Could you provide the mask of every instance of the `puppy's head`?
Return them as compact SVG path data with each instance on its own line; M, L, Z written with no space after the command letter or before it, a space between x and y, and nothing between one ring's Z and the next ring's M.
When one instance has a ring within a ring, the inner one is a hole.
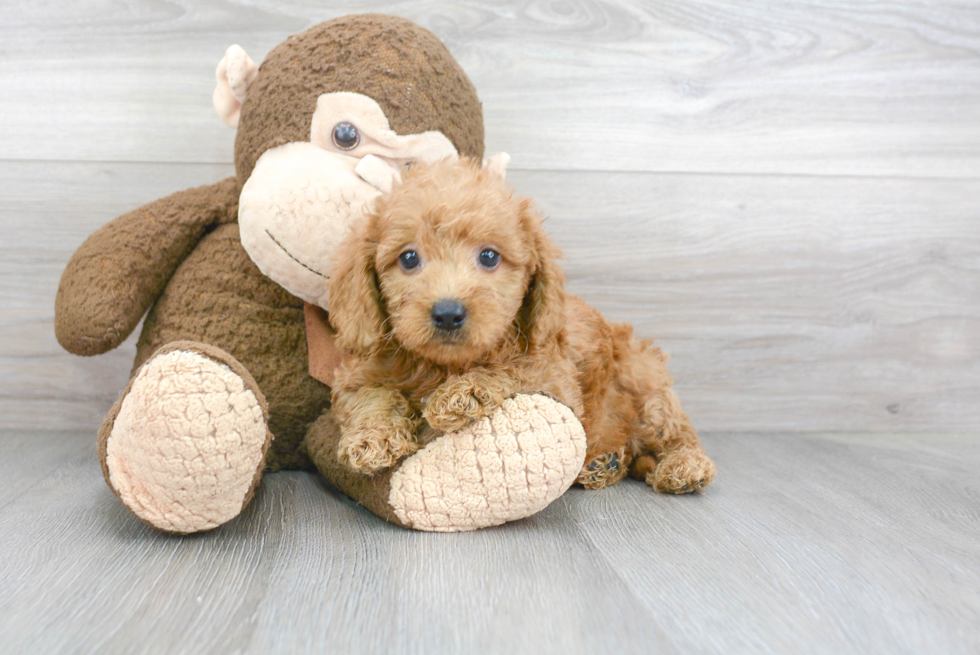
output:
M367 355L387 339L438 365L463 365L493 351L507 338L523 338L531 348L556 339L564 323L563 274L555 260L561 255L544 233L541 220L528 200L515 197L497 172L482 169L474 161L413 166L389 195L380 198L364 223L352 234L337 263L330 293L330 317L341 346Z

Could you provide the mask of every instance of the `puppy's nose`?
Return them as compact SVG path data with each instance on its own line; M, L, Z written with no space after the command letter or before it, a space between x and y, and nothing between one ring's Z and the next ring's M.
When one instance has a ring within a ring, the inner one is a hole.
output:
M433 323L437 329L449 332L459 329L464 323L467 316L467 312L465 306L457 300L444 299L436 302L433 306L431 312L431 318Z

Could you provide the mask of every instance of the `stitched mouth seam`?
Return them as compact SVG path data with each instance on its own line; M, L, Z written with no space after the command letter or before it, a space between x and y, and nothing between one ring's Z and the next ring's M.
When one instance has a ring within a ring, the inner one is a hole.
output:
M274 243L286 254L294 261L311 272L325 279L329 279L327 276L312 268L301 261L289 252L271 233L267 228L265 232Z

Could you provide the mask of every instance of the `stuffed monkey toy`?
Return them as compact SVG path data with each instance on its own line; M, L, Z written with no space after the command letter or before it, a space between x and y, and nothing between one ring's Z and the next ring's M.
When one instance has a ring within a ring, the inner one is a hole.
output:
M366 205L398 179L400 169L417 161L483 154L482 110L471 82L440 41L428 31L402 18L359 14L326 22L286 39L257 67L241 48L232 45L218 66L214 105L220 117L236 130L234 178L170 195L113 220L91 235L73 255L63 274L56 299L55 335L65 349L79 355L97 355L117 347L145 316L131 380L99 429L99 456L108 486L139 519L164 532L189 533L213 529L236 517L249 502L265 471L315 467L329 482L379 516L402 526L421 530L456 531L490 526L532 515L560 496L575 480L585 460L585 435L570 409L539 394L514 397L493 416L453 433L433 436L414 453L373 477L354 473L337 462L339 431L330 413L331 342L324 321L334 251ZM507 161L493 158L488 164L502 168Z

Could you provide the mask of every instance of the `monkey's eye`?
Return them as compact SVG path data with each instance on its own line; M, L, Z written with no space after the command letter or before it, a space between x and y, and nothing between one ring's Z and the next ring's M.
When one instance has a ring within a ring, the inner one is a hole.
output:
M481 266L487 269L491 270L497 267L500 262L500 255L497 251L490 248L488 248L481 251L478 257L478 261Z
M401 269L405 271L410 271L420 266L421 260L416 250L406 250L399 255L398 259L398 263Z
M336 125L333 130L332 138L334 145L340 149L345 151L354 149L359 143L360 138L358 130L353 124L346 122L341 122Z

